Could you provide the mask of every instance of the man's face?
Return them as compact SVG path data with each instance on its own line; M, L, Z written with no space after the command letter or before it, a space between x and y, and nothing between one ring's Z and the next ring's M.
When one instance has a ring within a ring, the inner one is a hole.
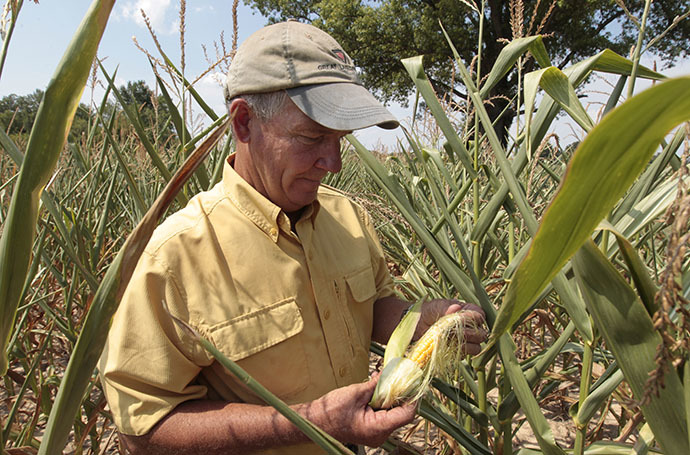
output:
M288 99L285 103L283 109L268 122L261 122L253 116L252 120L251 135L248 147L251 161L251 165L247 172L238 171L253 187L286 212L294 212L313 202L316 198L320 182L329 172L336 173L340 171L342 165L340 152L341 140L350 131L339 131L330 129L320 125L308 117Z

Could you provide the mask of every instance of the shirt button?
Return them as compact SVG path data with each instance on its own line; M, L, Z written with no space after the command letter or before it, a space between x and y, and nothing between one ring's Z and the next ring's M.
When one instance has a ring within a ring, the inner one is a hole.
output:
M342 378L343 377L345 376L347 371L346 367L341 367L339 370L339 374Z
M277 230L275 228L271 228L270 231L270 235L273 237L277 235Z
M324 315L324 319L327 320L330 318L330 310L326 309L328 310L325 310Z
M308 258L309 260L313 260L314 256L313 252L311 250L308 254Z

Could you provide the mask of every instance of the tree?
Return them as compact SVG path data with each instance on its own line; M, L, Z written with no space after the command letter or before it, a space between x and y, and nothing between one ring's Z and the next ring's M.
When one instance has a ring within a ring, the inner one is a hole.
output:
M332 34L349 53L355 62L364 72L362 79L365 85L386 101L406 102L413 90L413 86L399 59L424 54L426 71L438 94L464 98L462 88L453 83L452 54L439 26L440 20L465 62L469 64L477 53L479 38L479 14L467 6L471 0L246 0L247 4L256 8L272 22L293 18L312 23ZM485 6L481 74L486 75L507 40L539 33L545 36L545 42L553 62L561 68L608 48L626 56L637 39L637 29L617 0L487 0ZM492 91L493 103L487 107L492 118L497 119L496 128L502 136L516 114L509 101L516 94L517 76L511 72ZM671 64L679 58L687 56L687 44L690 40L690 21L682 20L650 49L665 64ZM646 36L652 37L661 33L688 10L687 0L665 0L652 2ZM629 0L624 2L632 16L641 17L645 1ZM527 61L525 71L533 69L533 62ZM499 120L499 114L509 107Z
M142 124L151 134L151 139L155 141L156 136L160 133L165 133L165 135L175 134L174 127L170 121L170 112L167 104L162 96L157 96L151 88L142 80L136 81L129 81L126 85L120 86L118 90L122 98L122 101L125 106L132 106L138 111Z
M12 94L5 96L0 99L0 127L4 129L7 134L14 137L24 135L28 138L41 102L44 95L44 90L36 89L33 93L26 95L20 95ZM72 142L82 136L80 135L88 129L89 111L87 106L81 103L76 111L71 130L68 136L68 141Z

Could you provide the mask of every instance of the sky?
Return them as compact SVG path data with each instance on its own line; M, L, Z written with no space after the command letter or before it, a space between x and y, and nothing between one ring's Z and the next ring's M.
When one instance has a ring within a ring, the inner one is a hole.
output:
M7 59L0 80L0 97L10 94L24 95L46 86L91 2L86 0L41 0L37 5L31 0L25 0L11 41ZM144 10L165 53L180 67L179 0L119 0L115 4L97 54L111 75L117 70L116 85L124 85L128 81L144 80L151 88L155 85L155 77L145 54L136 47L133 38L154 56L159 57L153 41L144 23L140 10ZM204 45L211 59L216 54L214 44L219 42L222 33L229 49L232 42L232 1L195 0L187 2L185 26L185 76L191 81L208 69L209 64L203 50ZM218 115L224 112L222 89L223 73L217 70L205 75L194 87ZM375 127L359 131L356 136L369 148L379 149L381 144L391 148L402 135L401 130L387 131ZM252 33L266 24L267 20L240 1L238 11L238 38L240 43ZM594 117L600 104L597 100L597 92L610 90L605 80L597 79L585 92L588 96L582 100ZM561 134L574 140L583 135L574 123L563 123ZM411 108L390 104L389 108L404 124L411 114ZM669 75L690 75L690 62L686 61L663 73ZM88 104L92 98L92 91L87 86L82 101ZM97 87L93 96L96 103L101 101L103 90ZM641 89L649 84L640 83L637 87ZM651 66L651 60L642 62ZM608 77L608 81L615 81L614 77Z

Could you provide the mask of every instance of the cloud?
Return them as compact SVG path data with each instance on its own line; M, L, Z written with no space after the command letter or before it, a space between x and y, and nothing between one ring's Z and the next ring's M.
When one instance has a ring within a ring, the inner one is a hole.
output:
M217 114L221 114L225 112L225 103L222 89L225 79L225 75L219 72L213 72L204 76L195 86L196 91Z
M125 2L119 12L119 16L126 20L132 20L140 26L144 27L145 23L140 11L143 10L148 18L154 30L159 33L170 33L171 29L166 24L165 17L167 12L170 8L171 0L138 0Z

